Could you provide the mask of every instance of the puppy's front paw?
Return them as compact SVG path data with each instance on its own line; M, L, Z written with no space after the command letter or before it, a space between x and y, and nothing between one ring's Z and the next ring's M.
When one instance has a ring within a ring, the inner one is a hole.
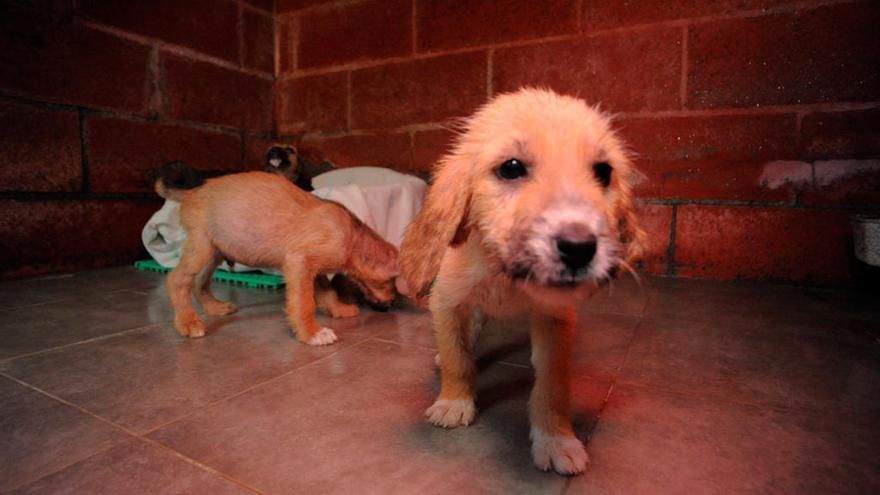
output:
M329 345L334 343L338 341L338 338L335 333L332 329L326 327L322 327L319 331L310 337L306 342L308 345L319 346Z
M201 303L202 307L206 314L213 316L223 316L231 314L237 311L237 308L234 304L217 300L212 301L204 301Z
M339 304L331 309L330 313L333 318L350 318L355 317L359 315L359 309L357 305L351 304Z
M475 415L475 407L473 399L460 399L456 400L438 399L433 405L426 410L425 416L432 424L446 428L453 428L459 426L467 426L473 422Z
M183 336L191 338L196 338L203 337L206 333L207 328L204 322L198 317L187 319L175 320L174 325L176 330Z
M584 448L583 444L576 438L557 437L549 435L539 430L533 429L531 433L532 443L532 454L534 465L544 471L548 471L552 468L557 473L565 475L573 475L582 473L589 462L589 457Z

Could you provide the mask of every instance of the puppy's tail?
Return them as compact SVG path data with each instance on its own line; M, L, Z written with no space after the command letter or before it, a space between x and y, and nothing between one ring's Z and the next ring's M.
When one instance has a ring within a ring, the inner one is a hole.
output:
M183 161L173 161L162 166L152 174L152 178L151 182L157 194L164 198L178 201L182 199L184 191L198 187L204 184L205 180L198 172Z

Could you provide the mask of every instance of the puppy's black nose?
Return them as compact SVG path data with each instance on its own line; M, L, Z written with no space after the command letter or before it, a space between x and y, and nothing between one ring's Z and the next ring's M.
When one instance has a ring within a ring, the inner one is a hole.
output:
M556 238L556 247L560 255L560 259L570 271L576 272L585 267L589 264L595 255L597 246L593 236L586 238Z

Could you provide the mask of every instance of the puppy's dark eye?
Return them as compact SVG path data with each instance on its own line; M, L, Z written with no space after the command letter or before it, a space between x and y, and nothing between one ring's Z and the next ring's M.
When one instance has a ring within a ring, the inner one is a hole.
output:
M526 176L528 171L524 163L517 159L510 159L501 164L501 165L496 171L496 175L500 178L506 180L514 180Z
M611 179L612 169L611 165L605 162L594 163L593 168L594 176L604 189L609 186Z

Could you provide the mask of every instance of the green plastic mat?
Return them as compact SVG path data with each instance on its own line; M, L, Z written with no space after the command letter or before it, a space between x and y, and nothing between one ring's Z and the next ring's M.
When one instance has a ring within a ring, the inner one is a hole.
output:
M224 270L216 270L213 278L216 281L246 286L252 288L267 288L276 289L285 286L283 277L273 274L257 273L231 272ZM163 273L169 272L173 269L165 267L150 259L135 262L135 268L144 271L153 271Z

